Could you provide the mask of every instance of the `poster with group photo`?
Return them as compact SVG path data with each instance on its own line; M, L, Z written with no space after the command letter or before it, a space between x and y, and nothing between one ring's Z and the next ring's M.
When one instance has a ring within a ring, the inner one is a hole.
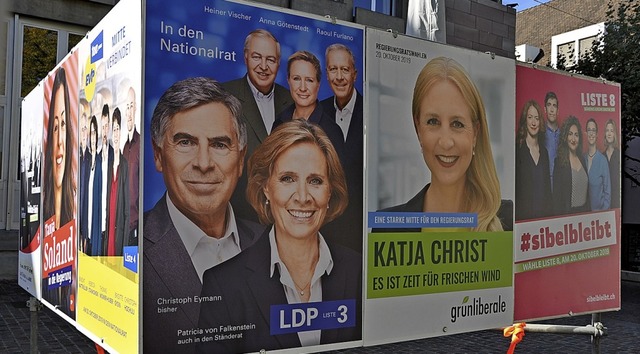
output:
M193 0L178 2L161 0L146 8L145 107L143 233L143 350L150 352L249 352L267 350L315 351L361 345L363 202L363 125L364 35L362 27L309 15L299 16L285 9L225 1Z
M515 292L515 320L525 320L558 317L616 309L620 307L620 173L621 149L620 120L621 114L620 85L599 80L571 76L549 70L518 64L516 88L516 166Z
M77 191L79 203L78 242L78 324L88 331L92 339L109 351L137 351L139 340L139 264L138 260L140 151L140 121L142 46L141 27L141 4L133 0L123 0L89 33L79 46L81 81L79 92L79 157L79 185Z
M44 81L43 143L41 197L42 242L41 246L42 256L41 290L43 303L58 310L68 320L76 320L77 281L76 259L77 255L77 205L75 195L78 182L77 178L78 166L77 142L78 126L78 60L77 51L66 57L57 68L52 71Z
M20 148L20 180L21 184L20 203L20 226L18 263L18 284L33 296L39 298L41 293L40 289L41 255L41 229L40 212L41 198L42 146L43 129L42 110L44 99L43 87L42 82L32 90L22 101L22 110Z
M509 325L513 315L512 239L514 186L513 181L513 111L515 76L515 63L508 59L370 29L367 33L367 75L369 104L368 111L367 159L368 231L366 246L366 264L364 345L370 345L466 332Z

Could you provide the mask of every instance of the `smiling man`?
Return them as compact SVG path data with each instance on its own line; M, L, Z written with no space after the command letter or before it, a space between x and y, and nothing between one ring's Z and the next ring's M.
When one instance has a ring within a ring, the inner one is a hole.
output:
M343 167L345 171L350 198L349 206L342 216L326 226L323 231L329 235L336 234L353 235L349 237L340 236L340 240L334 240L360 252L362 248L362 232L363 184L362 172L363 166L363 97L355 88L358 73L355 64L355 58L350 48L342 44L337 43L329 46L325 52L327 78L334 95L320 102L326 113L335 119L336 124L340 127L343 134L344 142Z
M241 118L247 126L247 146L245 159L248 159L254 151L270 133L273 124L277 115L294 102L292 101L289 90L275 82L280 65L281 54L279 42L271 33L263 29L256 29L247 35L244 45L244 59L247 71L246 75L241 78L227 82L223 84L224 89L239 99L242 106ZM241 216L257 221L257 216L244 197L244 192L246 188L246 174L243 175L238 183L237 192L233 194L232 202Z
M229 201L243 170L243 163L246 150L246 127L239 117L241 106L237 99L222 89L216 81L206 78L192 78L175 83L162 95L152 115L150 129L156 169L163 174L168 193L144 216L144 348L145 352L191 352L190 346L179 345L178 331L198 327L199 304L189 301L174 302L174 299L192 299L201 292L204 271L233 257L252 244L264 230L263 226L237 218Z

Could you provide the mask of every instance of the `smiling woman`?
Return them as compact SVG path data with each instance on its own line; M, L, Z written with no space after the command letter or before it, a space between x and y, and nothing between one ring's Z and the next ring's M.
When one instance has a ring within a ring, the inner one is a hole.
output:
M272 224L255 244L227 262L206 271L203 278L202 296L221 296L222 300L203 304L200 313L199 328L216 328L229 324L255 324L255 329L244 332L242 339L202 343L198 352L250 352L355 340L361 337L360 305L361 301L361 256L352 250L327 243L319 231L321 226L341 215L348 203L345 177L336 152L325 133L317 126L302 120L294 120L283 124L273 131L251 157L248 163L249 186L247 190L247 198L263 223ZM273 306L283 305L288 309L298 308L285 306L304 303L316 303L311 308L321 308L323 304L339 300L352 303L343 307L345 315L356 317L350 326L340 325L300 329L297 333L271 334L282 329L267 316Z
M540 105L534 99L525 103L520 116L517 139L516 160L516 178L519 182L516 186L516 220L532 219L549 215L549 204L551 200L550 169L548 153L545 144L545 134L540 131L546 126Z
M387 209L384 211L415 212L477 213L478 223L473 231L493 231L510 230L512 226L510 201L501 202L500 187L492 154L484 104L478 90L462 66L451 58L439 57L427 63L418 76L414 90L412 106L413 122L422 151L424 160L431 173L432 179L418 194L407 203Z

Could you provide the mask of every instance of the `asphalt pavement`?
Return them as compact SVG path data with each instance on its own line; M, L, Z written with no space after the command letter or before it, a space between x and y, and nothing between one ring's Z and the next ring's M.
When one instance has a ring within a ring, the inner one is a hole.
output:
M376 346L336 351L331 353L453 353L506 353L511 339L504 338L500 330L487 330L476 332ZM607 335L600 340L600 353L640 353L640 282L622 281L621 286L622 307L620 311L602 313L601 321L607 328ZM30 353L30 312L27 306L29 294L18 286L16 280L0 280L0 353ZM37 314L38 328L38 348L40 353L97 353L95 345L72 326L50 310L44 306ZM516 349L516 354L533 353L591 353L593 348L588 335L566 335L525 332L525 336ZM534 323L583 326L591 323L591 315L583 315Z

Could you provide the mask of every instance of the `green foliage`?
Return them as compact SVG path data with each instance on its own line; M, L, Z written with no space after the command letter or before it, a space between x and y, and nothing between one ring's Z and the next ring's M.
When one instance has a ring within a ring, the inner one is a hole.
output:
M21 96L23 97L31 91L49 72L56 65L57 41L57 32L49 30L25 26L24 31L23 63L22 68L22 88Z
M610 1L606 15L608 19L605 23L605 33L593 43L592 49L579 59L577 64L567 69L564 58L559 58L557 68L559 69L616 82L621 84L622 140L625 159L640 162L639 156L630 156L626 152L627 142L636 137L640 137L640 4L633 0L620 0L617 5ZM639 180L625 173L625 177L630 178L640 185Z

